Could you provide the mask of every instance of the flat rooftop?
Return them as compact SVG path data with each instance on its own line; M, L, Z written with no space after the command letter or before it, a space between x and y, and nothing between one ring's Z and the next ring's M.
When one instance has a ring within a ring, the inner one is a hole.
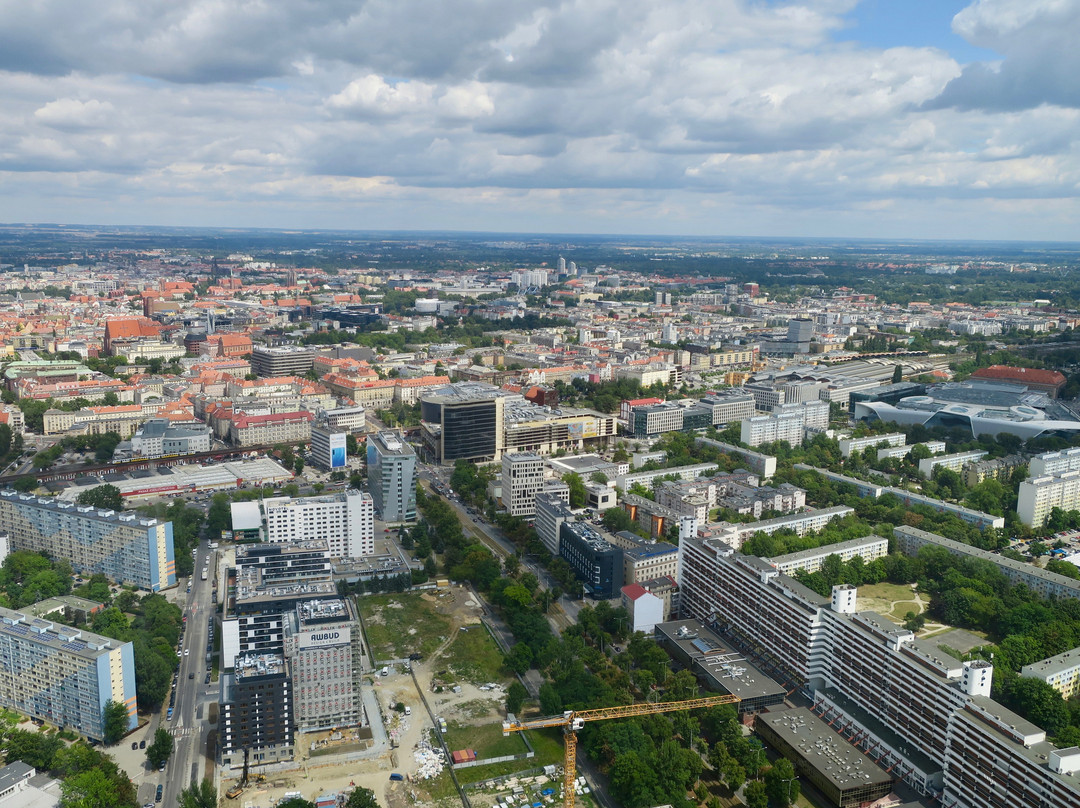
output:
M666 642L679 648L681 653L691 660L693 673L699 673L718 688L745 701L774 698L782 699L786 696L787 690L762 672L716 634L697 620L689 619L657 624L654 630L657 635L662 635Z
M859 750L853 746L807 708L797 708L789 710L759 714L756 720L759 725L765 725L794 749L798 750L808 763L821 773L842 792L853 788L893 782L893 778Z
M56 651L66 653L90 661L111 650L121 647L125 643L78 629L56 623L24 613L0 607L0 635L42 646L46 646Z

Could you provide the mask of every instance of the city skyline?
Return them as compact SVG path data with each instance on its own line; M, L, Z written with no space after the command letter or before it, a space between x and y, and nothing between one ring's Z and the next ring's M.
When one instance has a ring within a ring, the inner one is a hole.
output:
M92 7L0 5L0 97L8 114L0 125L0 221L109 225L544 232L768 237L1071 240L1078 211L1075 124L1080 97L1069 40L1080 25L1080 2L1007 0L889 3L873 0L678 3L528 2L309 4L267 7L192 0L155 7L115 0Z

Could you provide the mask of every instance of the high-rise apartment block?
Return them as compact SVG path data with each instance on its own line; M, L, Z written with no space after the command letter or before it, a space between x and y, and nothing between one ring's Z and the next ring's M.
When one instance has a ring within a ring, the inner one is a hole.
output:
M294 734L293 691L285 659L282 654L262 654L237 657L232 672L221 676L220 744L222 765L235 768L292 760L294 752Z
M371 494L351 489L343 492L323 496L295 499L285 497L262 500L268 542L285 542L325 540L332 558L355 558L374 554L374 504Z
M511 453L502 456L502 504L512 516L533 516L535 512L535 497L544 488L544 460L539 454L526 452Z
M417 459L413 448L395 432L385 431L368 436L367 448L368 487L376 509L384 521L389 523L414 521L416 516Z
M1055 507L1063 511L1080 509L1080 470L1072 470L1053 475L1032 478L1020 482L1016 512L1022 523L1035 527L1041 527L1046 521Z
M115 512L69 502L42 499L8 489L0 491L0 532L9 534L11 549L43 552L54 558L68 560L75 572L84 575L99 573L118 583L126 583L154 592L176 585L172 523L146 517L133 512Z
M777 570L766 560L739 554L724 544L696 537L682 541L679 579L683 615L696 617L740 646L758 653L770 676L802 690L812 702L812 711L843 732L845 739L872 755L882 766L920 792L956 808L1034 808L1080 804L1080 749L1057 749L1047 741L1045 732L989 698L992 666L981 660L962 662L876 613L856 610L856 588L847 585L834 587L832 598L823 598Z
M294 753L293 732L351 726L364 722L359 689L363 662L361 637L352 607L338 597L326 540L245 545L236 548L235 595L227 604L223 620L223 668L233 671L223 676L221 764L235 768L244 766L246 752L249 765L291 759Z
M781 404L776 406L771 414L758 416L744 420L741 424L740 440L749 446L754 446L783 440L794 446L802 445L806 428L823 429L828 426L829 412L829 402L816 400L795 404Z
M122 642L8 609L0 608L0 706L15 710L55 726L73 730L94 741L101 742L104 736L103 718L105 705L110 701L125 705L128 711L128 729L137 726L135 677L133 647L130 642Z

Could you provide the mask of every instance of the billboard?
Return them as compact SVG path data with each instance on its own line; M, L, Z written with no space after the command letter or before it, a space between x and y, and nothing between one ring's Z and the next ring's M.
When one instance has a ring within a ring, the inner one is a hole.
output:
M300 649L336 646L350 643L351 637L350 629L346 627L309 630L300 632L298 645Z
M344 468L346 464L346 433L342 432L331 432L329 436L330 464L330 469L335 469Z

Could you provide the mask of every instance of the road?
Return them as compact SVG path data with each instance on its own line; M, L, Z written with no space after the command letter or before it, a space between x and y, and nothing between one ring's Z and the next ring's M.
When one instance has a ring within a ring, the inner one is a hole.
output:
M173 719L167 721L163 714L156 715L151 721L150 738L158 726L164 726L174 736L174 750L165 771L149 777L140 788L139 803L153 802L157 784L164 783L164 797L159 805L171 808L177 805L180 791L203 778L206 761L207 738L211 729L207 721L209 704L218 700L219 683L204 684L207 668L205 660L208 635L207 618L215 614L212 598L212 577L203 582L195 574L190 595L181 592L180 604L187 619L183 647L189 654L180 658ZM205 538L199 545L195 568L199 571L210 551Z

